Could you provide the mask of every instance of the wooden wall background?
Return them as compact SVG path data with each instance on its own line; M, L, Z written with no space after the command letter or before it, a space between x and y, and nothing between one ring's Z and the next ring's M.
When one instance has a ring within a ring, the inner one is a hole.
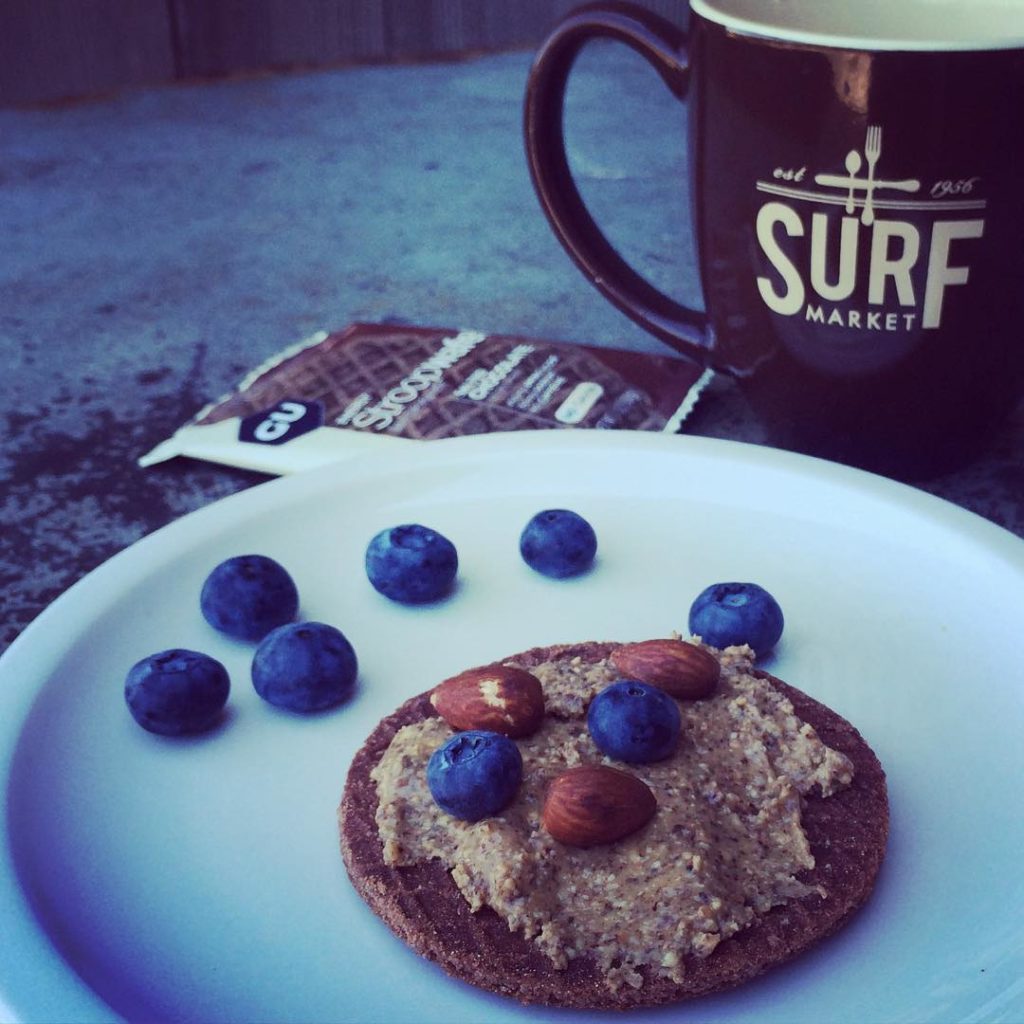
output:
M277 70L338 66L346 63L448 58L460 54L535 47L555 20L578 4L579 0L0 0L0 106L33 105L99 95L127 87ZM686 18L686 0L642 0L643 5L679 22Z

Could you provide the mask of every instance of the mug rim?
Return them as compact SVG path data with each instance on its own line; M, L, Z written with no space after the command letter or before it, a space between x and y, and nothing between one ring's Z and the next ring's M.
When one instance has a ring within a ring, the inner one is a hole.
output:
M918 37L896 35L861 36L847 31L818 31L786 21L785 16L774 19L764 9L772 7L781 14L780 5L759 4L757 14L727 10L731 0L689 0L691 11L703 19L726 29L730 33L756 39L815 47L862 51L971 52L1024 49L1024 4L1018 0L1009 0L1017 20L1008 25L1005 34L983 28L968 37L957 38L924 32ZM816 8L820 11L820 4L827 0L817 0ZM743 8L742 2L731 6ZM1004 0L1003 8L1009 10Z

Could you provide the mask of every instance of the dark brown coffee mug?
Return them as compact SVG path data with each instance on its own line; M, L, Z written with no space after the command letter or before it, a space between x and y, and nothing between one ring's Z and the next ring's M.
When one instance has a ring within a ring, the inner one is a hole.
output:
M525 105L526 151L536 191L557 236L583 272L612 303L655 336L738 382L777 445L912 479L953 467L976 453L1024 392L1024 0L989 0L957 5L937 0L862 0L856 4L800 0L692 0L688 32L632 4L596 4L576 10L559 23L539 50L530 74ZM565 152L562 103L572 65L585 43L596 38L619 40L647 58L676 97L688 101L692 218L707 313L689 309L651 285L608 242L577 190Z

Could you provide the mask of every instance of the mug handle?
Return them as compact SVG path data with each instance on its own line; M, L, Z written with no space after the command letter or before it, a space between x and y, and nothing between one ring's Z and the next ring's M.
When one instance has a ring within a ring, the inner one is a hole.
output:
M571 67L586 42L597 37L626 43L653 66L672 93L682 101L690 84L685 32L661 17L631 4L603 4L587 5L572 12L556 26L537 52L528 78L524 114L525 147L532 180L543 209L558 238L576 264L604 296L640 326L679 351L706 364L712 340L707 315L684 306L654 287L622 258L596 224L577 189L567 160L563 127L564 99Z

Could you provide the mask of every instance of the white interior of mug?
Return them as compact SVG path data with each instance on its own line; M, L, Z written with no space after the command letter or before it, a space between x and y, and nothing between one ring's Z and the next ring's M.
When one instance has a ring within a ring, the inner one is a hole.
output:
M794 42L853 49L880 50L968 50L1024 48L1024 0L848 0L689 0L692 11L739 34Z

